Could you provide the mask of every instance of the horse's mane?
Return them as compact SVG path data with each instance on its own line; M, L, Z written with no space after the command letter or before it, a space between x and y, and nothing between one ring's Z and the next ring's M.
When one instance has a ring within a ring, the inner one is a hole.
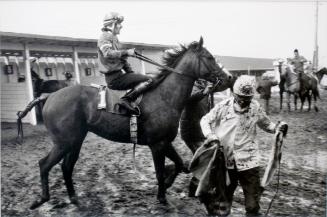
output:
M171 49L173 50L168 52L167 52L163 58L162 60L163 64L171 68L175 68L181 57L190 49L194 49L198 46L198 42L195 41L193 42L187 46L185 45L180 45L179 47ZM167 70L165 69L161 69L159 70L165 74L167 73Z

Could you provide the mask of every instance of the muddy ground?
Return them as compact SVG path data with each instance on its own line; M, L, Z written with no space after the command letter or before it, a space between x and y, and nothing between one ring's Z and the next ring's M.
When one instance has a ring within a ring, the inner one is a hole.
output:
M59 164L55 166L50 173L50 184L51 200L36 210L29 210L30 203L40 194L40 189L38 160L44 157L49 151L52 145L44 125L32 126L28 124L24 125L25 141L21 146L15 142L16 130L15 124L1 123L1 216L136 216L207 216L204 207L197 199L188 197L188 185L191 174L181 174L167 193L169 204L165 206L157 203L156 199L157 185L150 150L146 147L138 146L136 152L136 164L139 172L133 172L132 145L115 143L103 139L91 133L86 138L74 171L74 180L79 199L79 207L69 203ZM320 112L293 111L289 113L284 110L279 113L278 96L274 95L272 101L272 112L271 117L273 121L282 120L288 122L290 127L288 136L284 143L281 171L279 192L270 212L270 216L326 216L327 132L327 91L321 93L323 101L319 101ZM263 164L267 163L273 136L258 129L258 140L263 155L262 160ZM232 216L244 216L243 195L239 187L236 192L232 210ZM264 193L261 202L262 211L264 212L275 192L277 182L276 177ZM178 136L174 141L174 145L185 161L190 161L191 153Z

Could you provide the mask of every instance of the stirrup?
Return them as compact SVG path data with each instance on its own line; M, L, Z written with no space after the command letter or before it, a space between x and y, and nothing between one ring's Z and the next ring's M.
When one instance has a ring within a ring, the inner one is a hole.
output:
M140 115L140 109L137 107L133 107L131 104L124 100L123 100L120 102L116 104L126 109L130 114L138 116Z

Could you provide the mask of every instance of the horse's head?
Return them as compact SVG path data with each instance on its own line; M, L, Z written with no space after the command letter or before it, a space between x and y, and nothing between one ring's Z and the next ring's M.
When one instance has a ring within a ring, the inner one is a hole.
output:
M182 46L182 50L175 50L175 54L168 54L171 56L175 56L175 57L179 56L178 60L175 65L167 64L181 71L187 76L197 79L201 78L214 83L221 82L226 82L232 79L232 75L222 65L217 63L214 57L207 49L203 47L203 39L202 36L198 42L193 42L187 47ZM165 62L167 63L167 58Z
M32 69L34 68L31 68L31 73L32 81L34 82L38 80L41 80L40 76Z

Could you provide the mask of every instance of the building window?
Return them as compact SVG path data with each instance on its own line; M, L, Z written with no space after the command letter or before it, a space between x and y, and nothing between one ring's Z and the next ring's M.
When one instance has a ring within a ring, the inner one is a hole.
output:
M14 73L13 70L13 65L6 65L5 64L4 69L5 74L10 75Z
M86 76L90 76L91 74L91 68L85 68L85 74Z
M51 77L53 75L52 70L52 68L45 68L45 74L47 77Z

